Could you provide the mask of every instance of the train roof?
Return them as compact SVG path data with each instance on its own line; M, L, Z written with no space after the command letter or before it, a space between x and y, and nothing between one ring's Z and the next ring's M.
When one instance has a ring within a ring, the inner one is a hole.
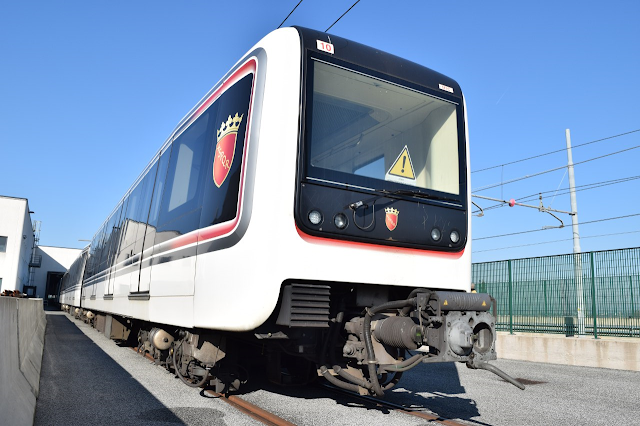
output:
M329 55L338 59L394 77L427 87L436 91L442 90L441 84L453 89L453 96L462 98L462 92L457 82L451 78L422 65L372 47L330 34L298 26L294 26L300 35L303 49L317 51L316 40L328 42L334 46L334 52Z

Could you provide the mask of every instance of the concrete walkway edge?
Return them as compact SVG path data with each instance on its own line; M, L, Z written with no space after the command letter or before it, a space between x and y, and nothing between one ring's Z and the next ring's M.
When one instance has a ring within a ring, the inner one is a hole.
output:
M618 338L566 337L561 335L517 333L512 335L506 332L498 332L496 347L498 354L498 358L516 360L568 365L604 368L634 371L640 371L640 338Z

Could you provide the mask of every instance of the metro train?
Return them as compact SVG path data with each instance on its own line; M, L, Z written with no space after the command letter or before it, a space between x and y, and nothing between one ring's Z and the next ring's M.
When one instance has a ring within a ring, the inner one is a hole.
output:
M271 32L247 52L201 101L184 117L114 209L63 279L60 298L63 307L114 339L131 341L191 386L213 386L218 392L238 390L253 365L263 366L270 380L279 383L305 383L321 375L333 385L360 393L381 396L398 382L403 372L425 362L465 362L469 367L487 369L518 385L512 378L486 362L495 359L495 301L489 295L471 293L471 232L468 141L465 101L459 85L452 79L420 65L337 36L293 26Z

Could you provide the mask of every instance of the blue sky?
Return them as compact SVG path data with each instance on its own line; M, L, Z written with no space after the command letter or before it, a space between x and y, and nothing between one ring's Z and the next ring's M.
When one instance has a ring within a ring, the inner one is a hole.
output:
M90 238L182 117L254 43L278 26L298 0L224 2L202 1L101 1L28 1L4 3L0 10L0 195L28 198L34 219L42 221L41 245L81 248ZM640 1L540 1L536 2L418 1L397 2L361 0L330 32L403 57L457 79L466 95L472 171L565 148L565 129L571 129L572 143L576 145L640 129L640 24ZM473 262L572 252L571 227L497 238L486 237L559 225L555 218L532 209L504 207L487 211L483 218L473 218ZM639 246L640 216L601 222L596 220L640 213L640 178L577 193L579 220L587 223L580 227L582 251ZM582 164L575 167L577 186L640 175L640 148ZM567 164L565 151L544 157L472 174L473 190ZM355 0L304 0L284 25L300 25L325 31ZM477 193L506 200L569 186L564 169ZM574 149L575 163L640 145L640 131ZM558 210L570 210L568 194L543 200ZM495 204L489 201L475 200L484 208ZM567 226L571 221L568 215L559 215Z

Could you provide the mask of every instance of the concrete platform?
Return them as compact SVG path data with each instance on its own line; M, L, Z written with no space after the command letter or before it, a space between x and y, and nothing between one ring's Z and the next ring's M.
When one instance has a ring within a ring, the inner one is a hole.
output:
M46 322L42 299L22 299L10 297L0 297L0 414L0 423L10 425L32 425L36 403L39 392L40 371L43 351Z
M90 340L62 313L47 312L46 344L44 351L41 379L41 392L37 402L34 425L75 424L139 424L144 418L141 414L153 410L161 410L165 407L114 361ZM180 420L170 412L165 412L164 422L181 424Z
M634 371L640 371L640 339L634 338L611 338L607 337L596 339L589 337L567 337L560 335L524 333L516 333L512 335L505 332L498 332L496 347L499 359L505 359L547 363L567 365L604 368Z
M128 348L119 347L101 333L61 312L47 312L46 344L44 350L40 394L37 401L34 426L71 425L109 425L130 426L153 425L227 425L252 426L259 423L222 402L202 397L200 389L186 387L174 376ZM5 425L0 417L0 425Z

